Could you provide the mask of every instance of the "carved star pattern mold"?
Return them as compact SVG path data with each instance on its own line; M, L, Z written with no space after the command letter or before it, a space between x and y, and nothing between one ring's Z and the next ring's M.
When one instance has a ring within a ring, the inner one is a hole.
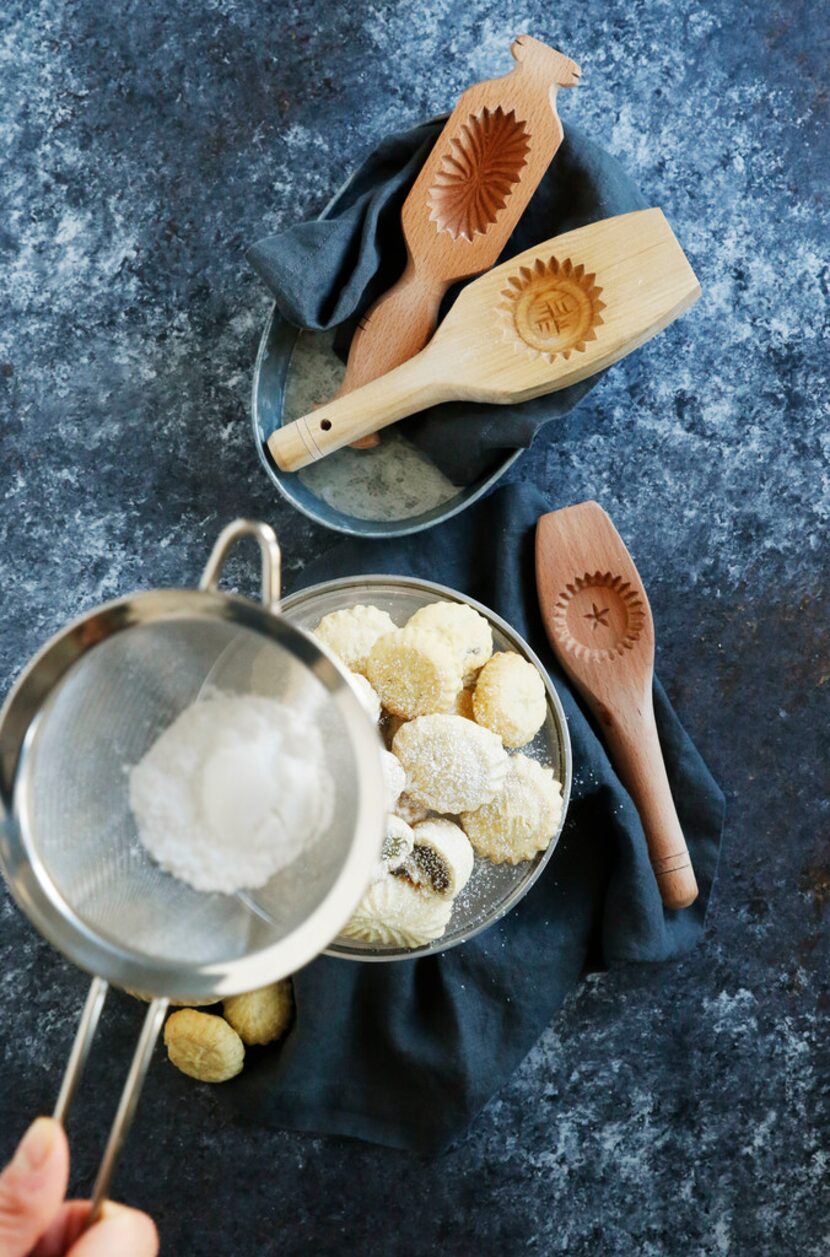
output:
M645 607L639 592L620 576L596 571L577 577L562 590L555 604L553 622L556 636L564 648L578 657L588 658L598 662L624 655L640 637L645 620Z

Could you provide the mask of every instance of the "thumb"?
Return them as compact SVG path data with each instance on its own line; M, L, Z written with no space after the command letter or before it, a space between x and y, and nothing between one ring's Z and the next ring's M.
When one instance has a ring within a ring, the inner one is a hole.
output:
M106 1201L100 1220L69 1250L68 1257L121 1257L157 1257L159 1249L158 1235L153 1221L145 1213Z
M0 1175L0 1257L25 1257L49 1225L59 1209L66 1191L69 1171L69 1155L65 1134L60 1124L49 1118L38 1118L24 1135L11 1162Z

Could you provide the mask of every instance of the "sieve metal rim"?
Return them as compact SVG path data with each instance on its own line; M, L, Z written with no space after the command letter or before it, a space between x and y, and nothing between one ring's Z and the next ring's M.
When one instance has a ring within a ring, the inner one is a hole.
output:
M142 591L100 605L63 628L40 649L21 674L0 711L0 869L17 904L44 937L81 968L118 986L176 998L217 998L266 985L303 967L326 947L358 903L383 840L384 792L378 736L342 669L304 630L250 599L213 590L185 588ZM76 662L102 641L135 626L179 618L225 620L270 637L301 660L328 690L352 738L359 777L358 808L354 842L335 883L308 919L285 939L251 955L183 970L177 963L144 960L83 924L50 880L30 840L20 784L24 778L26 761L46 701Z

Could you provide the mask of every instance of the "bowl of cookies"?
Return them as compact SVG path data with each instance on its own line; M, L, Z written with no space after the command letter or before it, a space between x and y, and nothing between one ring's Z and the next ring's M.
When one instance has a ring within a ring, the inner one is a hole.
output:
M539 659L516 631L495 613L459 592L425 580L396 576L362 576L335 580L304 589L283 601L283 614L315 637L347 669L383 739L388 811L386 842L371 882L350 921L327 951L331 955L364 961L392 961L441 952L466 941L504 916L530 889L553 854L565 820L571 784L571 753L567 725L561 702Z

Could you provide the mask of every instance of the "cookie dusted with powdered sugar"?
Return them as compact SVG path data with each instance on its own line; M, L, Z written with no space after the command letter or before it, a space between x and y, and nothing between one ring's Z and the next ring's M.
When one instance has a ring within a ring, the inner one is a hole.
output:
M411 826L428 819L434 814L422 804L415 801L408 793L404 792L399 798L395 807L395 814Z
M473 676L487 661L493 653L492 631L488 622L480 613L466 603L436 602L420 608L408 621L408 627L415 627L435 633L446 640L458 658L464 679Z
M386 634L374 644L367 662L366 675L378 694L384 708L395 715L409 719L432 713L452 711L462 683L460 664L455 653L443 637L415 628L407 627Z
M510 757L509 770L501 790L492 800L474 811L465 811L460 817L462 826L476 852L493 863L516 864L529 859L547 848L556 831L563 805L561 787L552 770L521 754Z
M435 818L417 824L413 830L414 848L401 871L417 884L447 899L454 899L466 885L473 871L474 861L473 849L468 838L460 827L447 819Z
M407 774L407 796L435 812L452 815L474 810L494 797L502 786L508 767L508 757L497 735L460 716L438 714L419 717L402 726L394 739L393 748Z
M314 636L328 648L347 668L364 675L369 654L376 641L383 635L396 629L394 622L387 613L371 605L359 605L335 611L324 616L313 631Z
M386 825L386 834L383 844L380 858L376 865L372 880L373 882L382 881L388 874L404 869L414 849L414 832L408 824L396 815L388 815Z
M386 796L387 811L395 813L398 801L406 785L406 773L401 763L395 754L385 749L381 751L382 767Z
M391 874L383 879L371 885L342 932L345 937L356 939L378 946L417 947L441 937L444 933L452 911L452 902L436 895L426 893L407 880Z
M544 723L548 711L544 684L538 670L528 661L513 653L503 652L493 655L480 674L472 698L473 713L476 722L498 734L507 747L516 748L524 746L533 739Z
M389 815L387 819L386 834L382 850L381 862L385 872L394 872L404 867L413 850L415 838L413 829L397 815Z

